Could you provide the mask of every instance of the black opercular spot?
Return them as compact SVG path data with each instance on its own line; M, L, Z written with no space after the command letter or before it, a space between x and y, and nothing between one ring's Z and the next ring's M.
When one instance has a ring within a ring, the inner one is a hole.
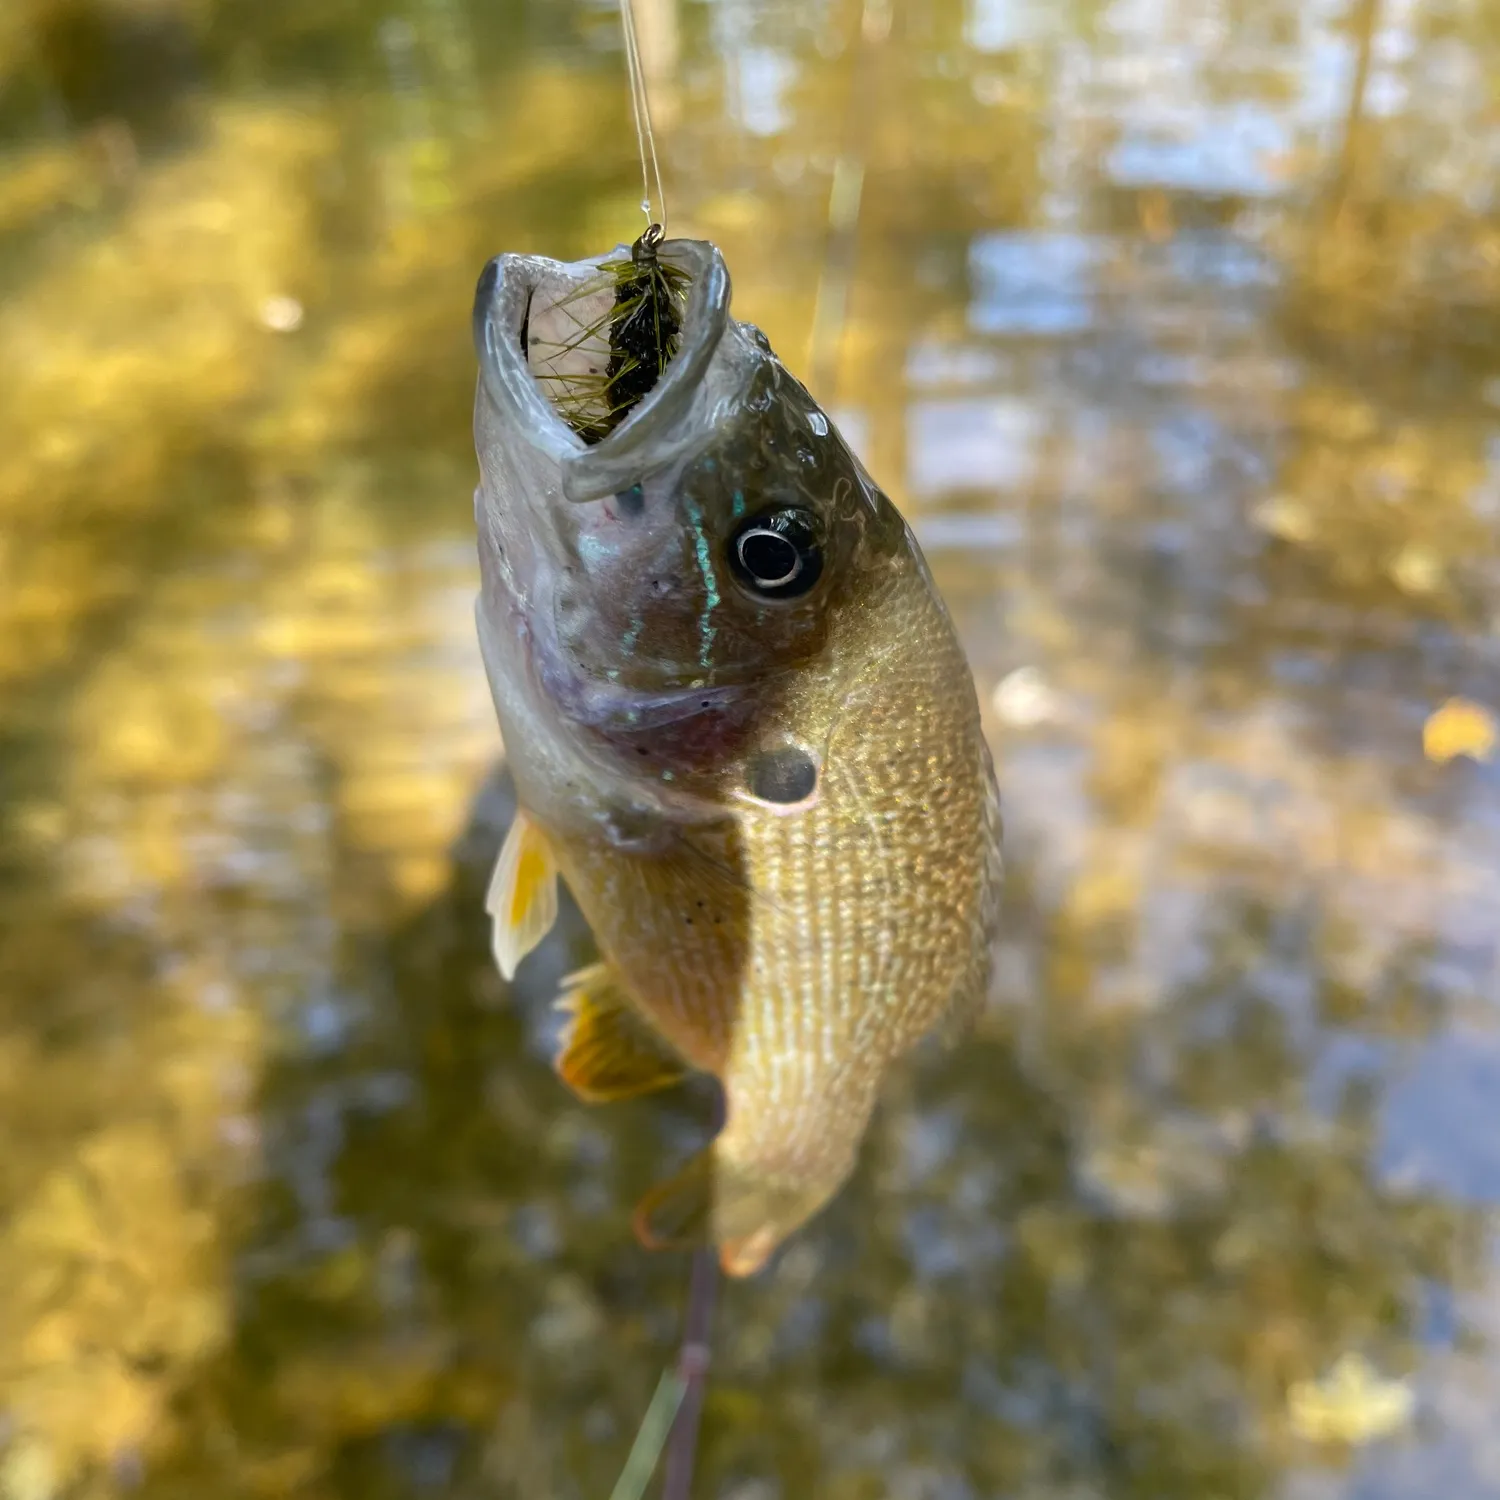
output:
M822 570L822 551L819 544L815 517L810 512L794 507L783 507L756 515L743 522L730 538L730 565L739 582L766 598L790 598L806 594L817 582Z
M645 499L643 486L638 483L628 489L617 493L615 499L619 514L626 518L635 518L643 513L645 508Z
M760 800L783 805L798 803L811 796L817 785L817 766L807 752L798 746L788 745L760 753L751 760L748 770L748 791Z

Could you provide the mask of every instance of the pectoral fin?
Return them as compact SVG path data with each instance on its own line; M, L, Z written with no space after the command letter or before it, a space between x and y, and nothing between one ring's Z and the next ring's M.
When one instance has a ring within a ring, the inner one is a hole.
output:
M686 1075L685 1065L635 1011L608 964L600 962L569 977L557 1005L573 1015L555 1065L559 1076L580 1099L590 1103L625 1099L670 1086Z
M521 960L542 940L557 919L557 865L544 835L523 810L518 809L497 861L485 902L492 919L492 950L502 978L511 980Z

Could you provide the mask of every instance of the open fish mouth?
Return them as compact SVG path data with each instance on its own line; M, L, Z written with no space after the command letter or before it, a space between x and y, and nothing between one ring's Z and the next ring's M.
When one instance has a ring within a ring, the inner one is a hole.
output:
M558 462L565 498L579 503L626 492L646 474L688 456L712 438L717 413L738 395L748 368L742 360L714 360L729 325L730 278L719 249L705 241L671 240L649 245L644 235L634 248L622 246L598 258L566 264L540 256L502 255L491 261L479 281L474 308L474 335L485 392L512 427Z
M662 234L655 224L633 244L629 256L603 260L596 275L562 297L549 299L534 292L520 335L529 365L559 414L587 444L595 445L622 423L654 387L680 348L690 277L686 271L657 253Z

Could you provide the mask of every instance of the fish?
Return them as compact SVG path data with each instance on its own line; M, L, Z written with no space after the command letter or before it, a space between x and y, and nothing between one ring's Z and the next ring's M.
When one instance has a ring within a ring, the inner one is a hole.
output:
M564 981L557 1075L581 1101L600 1103L643 1095L699 1073L720 1082L723 1124L706 1148L635 1207L634 1235L648 1249L712 1244L727 1275L750 1276L836 1195L853 1172L885 1076L929 1033L963 1038L986 999L998 926L1002 869L1000 800L970 666L910 527L757 326L732 318L729 269L710 241L645 238L577 263L506 253L487 264L475 294L478 638L519 805L486 894L496 963L507 980L555 922L561 880L592 930L600 959ZM671 344L658 369L636 370L628 411L610 397L620 371L621 286L650 266Z

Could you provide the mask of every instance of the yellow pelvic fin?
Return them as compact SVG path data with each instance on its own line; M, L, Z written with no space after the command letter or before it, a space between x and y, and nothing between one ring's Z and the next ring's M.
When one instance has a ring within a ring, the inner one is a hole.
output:
M747 1277L762 1269L778 1246L829 1198L828 1191L784 1186L725 1169L712 1145L693 1158L680 1172L648 1191L634 1210L633 1225L637 1239L646 1249L687 1249L717 1240L721 1269L731 1277Z
M557 1005L573 1015L555 1065L559 1076L578 1097L587 1102L603 1102L628 1098L673 1085L686 1075L686 1066L633 1008L609 964L601 962L570 975Z
M521 960L546 936L557 918L557 865L544 835L523 810L518 809L497 861L484 905L492 918L492 951L503 979L511 980Z

